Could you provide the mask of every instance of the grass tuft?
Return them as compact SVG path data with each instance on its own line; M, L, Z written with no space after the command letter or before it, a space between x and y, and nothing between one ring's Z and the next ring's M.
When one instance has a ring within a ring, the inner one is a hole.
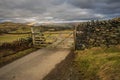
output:
M81 51L77 51L76 54L74 62L74 66L75 68L78 72L76 77L80 76L79 77L79 79L77 80L81 79L79 80L120 80L120 68L119 70L120 66L120 47L118 46L113 46L115 47L105 48L96 47L94 48L88 49Z
M0 67L4 66L4 65L9 63L13 61L26 55L31 53L32 52L38 50L35 48L31 48L21 51L18 52L14 54L4 57L0 57Z

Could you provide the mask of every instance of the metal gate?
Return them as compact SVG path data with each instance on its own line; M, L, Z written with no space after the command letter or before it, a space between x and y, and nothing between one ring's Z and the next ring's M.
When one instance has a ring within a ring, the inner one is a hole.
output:
M33 43L34 47L41 48L47 47L48 48L72 48L73 46L74 40L73 35L73 31L71 30L57 31L53 30L55 31L51 30L47 30L47 31L43 29L40 27L33 27L31 28L32 34Z

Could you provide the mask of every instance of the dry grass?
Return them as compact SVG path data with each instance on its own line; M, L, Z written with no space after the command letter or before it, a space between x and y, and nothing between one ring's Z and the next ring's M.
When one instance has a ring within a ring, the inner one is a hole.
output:
M38 49L35 48L30 48L23 51L20 51L14 54L4 57L0 56L0 67L6 64L15 60L28 54ZM8 52L10 52L9 50Z
M114 46L110 48L96 48L88 49L81 51L77 51L76 54L74 62L74 68L75 68L77 72L75 73L74 77L78 77L78 78L74 80L120 80L120 46Z

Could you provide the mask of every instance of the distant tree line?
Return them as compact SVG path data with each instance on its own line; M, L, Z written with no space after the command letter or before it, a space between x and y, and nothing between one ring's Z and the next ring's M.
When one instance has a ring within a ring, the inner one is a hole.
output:
M42 27L40 28L44 31L58 31L69 30L73 30L73 27L69 26L65 26L55 25L42 25L40 26L36 26L38 27Z

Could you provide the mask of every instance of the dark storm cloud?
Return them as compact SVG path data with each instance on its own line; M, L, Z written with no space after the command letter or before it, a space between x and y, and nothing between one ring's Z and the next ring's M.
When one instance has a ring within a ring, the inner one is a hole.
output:
M8 20L21 22L28 21L38 21L36 22L44 21L58 21L62 20L64 21L81 20L88 20L92 19L107 18L111 17L120 16L120 0L0 0L0 21L3 20Z
M94 5L94 1L92 0L68 0L68 4L69 3L77 7L81 8L85 8L89 9L94 7L93 3Z
M96 12L98 13L105 14L113 14L113 15L117 13L120 13L120 0L68 0L68 1L70 4L80 8L84 8L91 9Z

